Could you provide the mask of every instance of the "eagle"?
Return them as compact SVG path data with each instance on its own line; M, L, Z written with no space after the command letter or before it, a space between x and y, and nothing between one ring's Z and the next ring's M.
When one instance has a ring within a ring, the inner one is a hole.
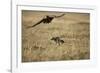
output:
M49 16L51 15L46 15L45 17L35 24L31 26L27 27L29 28L34 27L42 23L47 24L51 23L54 18L58 18L64 16L66 14L62 14L58 16L54 15Z

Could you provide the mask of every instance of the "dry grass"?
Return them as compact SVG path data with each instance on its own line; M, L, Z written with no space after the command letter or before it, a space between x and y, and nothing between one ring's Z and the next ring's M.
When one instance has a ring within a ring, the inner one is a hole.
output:
M33 25L40 20L46 15L59 15L63 13L51 12L43 12L27 11L23 11L22 14L22 62L28 62L45 61L50 61L67 60L78 60L89 59L90 57L90 30L89 32L90 25L90 21L89 14L87 13L65 13L66 15L60 18L57 18L52 21L52 23L48 24L43 24L43 23L33 28L28 29L25 27ZM50 40L53 37L55 37L58 36L62 38L65 42L65 43L60 45L60 46L55 43L54 41Z

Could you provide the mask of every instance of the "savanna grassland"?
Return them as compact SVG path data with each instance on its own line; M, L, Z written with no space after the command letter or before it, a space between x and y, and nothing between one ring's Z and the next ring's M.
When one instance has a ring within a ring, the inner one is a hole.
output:
M39 21L46 15L60 15L63 13L59 12L51 12L35 11L23 10L22 13L22 62L29 62L46 61L51 61L74 60L82 60L89 59L90 57L90 14L88 13L84 13L66 12L65 15L59 18L55 18L51 23L47 24L42 23L32 28L28 28L26 27L31 26L35 24ZM57 45L54 41L50 40L53 37L57 37L57 36L64 40L64 43L60 45Z

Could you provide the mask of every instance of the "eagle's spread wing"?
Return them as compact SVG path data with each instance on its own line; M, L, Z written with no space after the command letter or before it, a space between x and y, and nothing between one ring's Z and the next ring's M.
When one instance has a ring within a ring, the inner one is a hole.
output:
M34 27L38 25L44 21L44 19L41 20L32 26L28 26L27 28L29 28Z
M55 16L53 17L58 18L64 16L66 14L62 14L63 15Z

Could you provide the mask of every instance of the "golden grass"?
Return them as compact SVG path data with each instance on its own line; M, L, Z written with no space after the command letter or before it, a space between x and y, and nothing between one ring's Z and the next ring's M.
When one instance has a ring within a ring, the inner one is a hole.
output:
M60 18L55 19L49 24L41 24L36 26L36 27L28 29L25 27L33 25L44 17L44 15L59 15L63 13L47 12L43 12L27 11L23 11L22 14L22 62L29 62L46 61L52 61L69 60L82 60L89 59L90 57L90 24L89 14L87 13L66 13L66 15ZM55 37L58 36L62 38L65 42L65 43L60 45L60 46L55 43L54 41L50 40L53 37Z

